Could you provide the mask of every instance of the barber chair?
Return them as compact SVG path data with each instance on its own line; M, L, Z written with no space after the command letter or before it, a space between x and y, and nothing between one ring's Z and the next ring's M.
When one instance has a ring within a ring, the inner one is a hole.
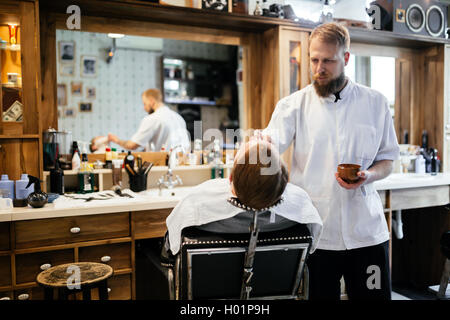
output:
M300 224L286 229L274 232L260 232L252 249L252 237L247 234L222 234L206 232L193 227L187 228L183 231L180 251L174 258L163 254L161 264L167 268L167 277L169 285L170 298L180 300L205 299L308 299L308 279L306 263L312 241L312 237L306 225ZM248 266L249 252L253 261L252 265Z

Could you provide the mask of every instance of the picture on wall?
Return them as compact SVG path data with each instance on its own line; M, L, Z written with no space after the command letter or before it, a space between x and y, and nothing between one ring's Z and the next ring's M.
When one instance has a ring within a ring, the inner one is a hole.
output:
M82 96L82 82L78 82L72 81L71 84L71 92L72 96Z
M82 112L91 112L92 110L92 103L80 102L79 107L79 111Z
M76 112L74 108L66 108L64 111L64 117L75 117L75 114Z
M81 61L81 76L86 77L95 77L97 73L97 58L94 56L82 56Z
M75 60L75 42L73 41L59 41L59 59L61 63L64 63L73 64Z
M228 12L229 2L229 1L233 1L231 0L202 0L202 9L214 10L219 11Z
M57 87L57 104L60 106L66 106L67 104L67 89L66 84L58 84Z
M96 88L94 87L86 87L86 98L91 99L95 99L96 95Z
M60 65L60 75L63 76L73 76L74 74L74 65Z

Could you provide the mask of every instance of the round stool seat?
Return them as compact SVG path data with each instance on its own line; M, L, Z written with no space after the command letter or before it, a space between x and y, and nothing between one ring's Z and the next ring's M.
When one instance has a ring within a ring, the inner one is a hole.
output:
M446 231L441 237L440 243L441 245L441 250L444 255L447 259L450 259L450 231Z
M67 299L68 294L73 294L79 292L83 292L83 299L87 300L91 300L91 289L98 288L99 292L99 296L101 300L107 300L108 296L106 284L108 279L113 275L113 268L107 264L88 262L80 262L76 263L71 263L55 266L39 273L36 279L39 285L43 286L45 290L45 296L46 300L53 300L53 289L58 289L60 299Z

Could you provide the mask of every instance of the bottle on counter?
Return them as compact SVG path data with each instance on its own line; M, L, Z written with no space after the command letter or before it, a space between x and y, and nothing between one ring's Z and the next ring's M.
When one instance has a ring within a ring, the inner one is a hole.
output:
M201 165L203 161L202 142L202 140L200 139L195 139L194 142L194 150L193 152L195 156L195 164L197 165Z
M6 198L10 198L12 202L14 198L14 181L10 180L7 174L2 174L1 176L0 185L0 189L2 189L4 190L3 197Z
M82 161L79 172L78 171L79 192L82 193L89 193L94 192L94 176L92 167L88 162L87 154L83 153L82 157Z
M40 208L44 206L48 201L48 194L42 191L40 183L41 183L40 179L36 177L29 175L28 176L29 181L26 188L29 188L32 184L34 187L34 191L28 195L27 199L27 203L34 208Z
M253 13L255 16L261 16L263 13L263 11L259 1L256 1L256 5Z
M214 145L212 150L213 152L213 159L211 163L211 179L219 178L223 178L224 176L223 164L222 157L223 159L222 153L220 147L220 143L218 139L214 140Z
M28 175L29 174L22 174L20 180L16 180L15 183L15 198L13 202L14 203L14 207L23 207L27 206L27 199L28 195L34 192L34 185L29 186L31 187L26 188L29 182Z
M116 148L112 148L111 151L111 160L116 160L118 159L118 155L117 150Z
M436 175L438 171L438 164L437 149L432 149L431 152L431 175Z
M422 154L418 154L416 159L415 162L415 173L423 174L426 173L425 159Z
M106 148L105 155L105 168L111 169L112 167L112 155L111 148Z
M78 149L75 149L73 154L72 161L72 170L78 170L80 167L81 161Z
M131 151L128 151L128 153L124 160L124 165L126 166L128 163L130 167L134 169L134 166L135 158L132 154Z
M60 168L59 164L59 160L55 161L55 168L51 170L50 171L50 192L62 195L64 194L64 171Z

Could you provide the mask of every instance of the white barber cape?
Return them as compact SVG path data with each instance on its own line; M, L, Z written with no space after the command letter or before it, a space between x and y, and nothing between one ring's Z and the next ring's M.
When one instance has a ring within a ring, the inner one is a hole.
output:
M324 98L317 96L314 87L310 85L279 101L268 126L263 132L272 137L274 143L278 145L281 154L293 143L294 145L290 176L290 182L304 189L311 198L323 221L323 232L317 248L328 250L343 250L371 246L390 240L381 200L372 183L364 185L354 190L348 190L340 187L335 178L338 164L345 163L353 163L361 165L361 170L367 170L374 162L382 160L396 160L399 156L399 148L387 99L380 93L370 88L354 83L350 79L340 94L341 99L335 103L334 95Z
M150 150L150 144L153 142L155 146L155 151L159 151L164 144L167 150L178 145L182 145L185 149L186 153L190 148L190 140L187 131L186 122L178 113L163 105L154 112L144 117L141 121L137 132L132 136L130 140L145 148L146 152Z
M194 187L191 192L182 199L173 210L166 220L171 251L174 255L180 250L181 233L183 229L192 226L198 226L213 222L230 218L244 211L234 206L227 201L232 196L230 183L228 179L212 179ZM316 209L313 205L308 195L299 187L292 184L288 183L286 188L282 196L284 201L269 210L273 213L286 219L294 221L302 224L306 224L313 237L311 252L315 250L322 231L322 222Z

